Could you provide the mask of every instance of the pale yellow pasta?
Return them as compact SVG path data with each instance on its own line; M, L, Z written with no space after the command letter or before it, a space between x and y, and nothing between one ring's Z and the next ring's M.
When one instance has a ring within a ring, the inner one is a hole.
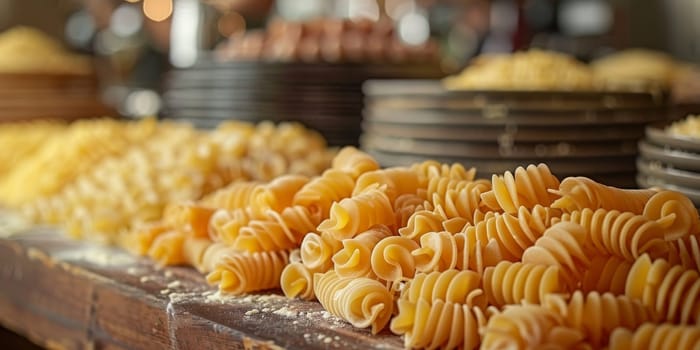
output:
M596 291L601 293L610 292L616 295L620 295L625 293L625 286L626 280L633 263L623 258L612 255L608 256L597 255L591 259L590 267L584 273L582 281L581 290L586 293Z
M482 275L485 268L489 266L494 266L505 258L501 251L501 247L494 239L482 241L475 235L468 235L463 232L453 234L443 231L441 232L431 232L421 237L420 247L411 252L415 259L416 271L421 272L443 271L454 268L462 270L470 270Z
M363 173L358 179L353 190L353 196L357 195L362 192L376 185L386 186L385 192L392 204L399 195L410 193L416 193L421 187L418 175L413 171L406 167L394 167L371 171Z
M419 242L421 237L427 233L445 231L456 233L462 231L469 222L463 218L448 218L443 209L438 206L431 210L427 209L417 210L414 214L410 216L406 225L398 230L399 235L413 240Z
M148 256L159 264L162 265L176 265L185 263L186 261L184 254L183 247L186 237L184 233L177 231L168 231L155 237L147 252Z
M503 211L507 213L516 213L522 205L529 209L538 204L544 206L548 206L558 197L549 191L559 188L560 182L550 171L546 164L541 163L537 165L528 165L527 168L518 167L513 174L509 171L505 172L503 176L493 175L491 181L492 185L492 189L481 194L482 204L491 209L497 211Z
M344 172L352 176L353 179L358 179L363 173L379 169L379 165L375 159L365 152L360 151L356 148L351 146L346 146L339 151L333 160L331 165L332 169L336 169Z
M206 252L213 243L208 237L199 237L189 236L186 237L182 247L183 251L184 260L187 265L195 267L199 271L203 271L205 266L204 265L204 257Z
M311 212L321 217L321 219L326 219L329 214L331 205L335 202L351 196L355 183L351 175L342 171L335 169L328 169L321 175L312 179L297 192L293 199L293 204L306 207Z
M215 210L211 208L200 205L193 202L183 202L185 203L171 204L165 207L162 220L166 224L176 228L189 236L200 237L209 237L208 229L209 225L209 221Z
M405 237L394 236L384 238L377 243L372 251L371 260L371 264L372 270L377 277L387 281L394 282L413 277L415 273L415 260L411 253L414 250L418 248L418 244L414 241Z
M338 251L332 258L335 270L340 277L374 277L371 267L371 255L373 249L381 239L392 235L392 231L385 225L377 225L364 232L359 234L354 238L342 240L343 248Z
M483 287L490 304L498 307L502 307L508 304L516 304L524 302L539 304L547 294L554 293L561 293L567 291L566 285L560 281L560 270L558 266L548 266L516 262L502 261L495 266L486 268L483 275Z
M160 223L151 223L139 225L130 233L122 236L120 244L133 254L140 255L146 255L156 238L167 232L172 230L171 226Z
M280 287L280 276L288 261L289 251L273 251L271 252L257 252L253 253L241 252L221 256L212 272L208 274L206 278L208 283L212 285L218 285L219 291L236 295L250 292L271 289Z
M442 207L445 213L448 218L460 217L468 219L473 218L474 212L480 210L481 200L481 194L491 190L491 184L487 180L483 180L470 181L460 180L464 184L456 188L451 188L444 191L434 191L429 201L433 207ZM469 222L473 223L473 219Z
M696 235L691 235L668 242L669 250L667 256L667 260L674 265L680 265L687 269L695 270L700 272L700 236Z
M439 299L432 302L423 299L413 302L401 298L398 302L398 313L391 322L390 328L393 333L403 335L405 348L446 349L477 349L481 342L479 330L487 323L487 316L479 307L456 303L448 302Z
M485 309L487 300L481 287L481 280L480 275L472 271L451 269L440 272L424 273L417 273L412 280L409 281L403 290L400 297L414 303L420 300L425 300L432 303L437 300L474 306Z
M587 256L583 246L586 239L586 231L582 226L571 222L560 222L547 229L542 236L536 241L534 245L526 249L521 260L524 263L528 263L559 267L561 274L560 279L567 284L569 290L574 290L578 288L583 278L584 272L590 267L590 260Z
M297 298L305 300L314 300L315 298L313 286L313 275L314 271L308 268L302 262L290 262L283 270L280 277L280 285L282 290L286 297L291 298Z
M584 344L584 334L581 330L566 326L562 316L553 311L538 305L508 305L504 311L489 318L488 322L484 328L481 349L570 349L580 347Z
M657 324L651 323L645 323L637 329L633 331L625 328L619 328L612 332L608 349L613 350L655 350L700 349L700 327L695 326L679 325L668 323Z
M415 163L410 166L410 169L418 174L421 180L421 183L427 184L431 178L441 177L459 180L474 180L476 173L476 169L474 168L467 169L460 163L446 164L431 160L427 160L420 163Z
M210 219L208 229L209 235L212 240L216 242L223 242L227 244L234 244L234 243L238 237L241 228L246 226L253 219L254 215L248 208L240 208L231 210L221 209L215 211Z
M624 258L628 260L633 261L641 255L648 252L657 256L665 253L668 249L665 239L665 234L663 229L657 222L642 215L637 215L631 212L620 212L616 210L607 210L602 208L595 210L585 208L581 210L562 215L561 220L576 223L584 227L588 234L586 248L600 254L613 254Z
M689 137L700 138L700 115L687 115L684 119L676 121L671 124L665 128L665 132L673 135Z
M333 267L332 256L343 247L341 241L336 239L328 233L325 232L320 234L314 233L307 234L302 241L300 249L302 262L308 268L315 271L324 272Z
M360 328L371 327L372 334L376 334L384 328L390 320L393 310L393 296L383 284L373 279L362 277L357 278L339 277L333 269L323 274L314 274L314 292L321 305L332 314L342 318L354 326Z
M651 308L657 317L662 320L675 323L700 325L700 278L696 270L689 270L677 265L673 266L663 259L657 259L652 262L650 256L646 254L637 259L629 272L626 283L625 295L640 300L644 306Z
M253 197L252 195L255 189L263 184L258 181L236 181L222 188L213 192L202 199L202 204L209 207L213 208L229 210L234 210L248 206Z
M257 251L266 251L292 249L298 247L307 233L314 232L319 220L312 217L308 210L304 207L298 206L286 207L281 213L268 209L266 219L252 220L245 226L240 228L238 235L232 245L235 249L252 252Z
M655 321L651 310L643 305L640 301L623 295L617 296L611 293L604 293L592 292L585 294L580 291L576 291L569 297L553 294L545 296L543 306L557 313L563 317L565 325L584 332L586 342L599 349L606 344L613 330L619 327L630 329L635 329L644 323Z
M692 234L700 234L700 218L698 212L693 203L688 197L679 192L667 190L661 190L650 198L644 206L643 215L652 220L656 220L664 230L666 240L672 240L682 238Z
M558 190L550 191L562 197L552 203L552 207L561 209L566 212L570 212L587 208L595 210L600 208L610 210L628 211L637 214L642 214L646 203L656 192L655 190L648 190L622 189L598 183L586 177L567 177L560 184Z
M227 255L237 253L231 246L222 242L214 242L207 247L203 254L201 258L201 262L199 266L195 266L200 273L207 274L214 270L217 262L221 259L223 255Z
M402 228L407 226L409 220L412 215L416 212L425 209L424 203L425 203L424 199L416 194L402 194L395 199L393 203L393 207L395 215L396 221L396 227Z
M267 184L256 187L252 193L249 205L256 215L263 217L268 210L281 211L285 208L291 206L294 197L297 191L301 189L309 180L307 176L290 174L278 177Z
M393 225L395 221L392 205L387 196L383 187L374 186L353 197L347 198L333 204L331 208L329 218L320 223L317 229L321 232L327 232L337 239L342 239L351 238L377 224Z

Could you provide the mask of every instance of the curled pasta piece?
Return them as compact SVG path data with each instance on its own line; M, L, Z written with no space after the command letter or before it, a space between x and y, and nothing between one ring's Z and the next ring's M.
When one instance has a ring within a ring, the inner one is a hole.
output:
M253 212L259 217L263 217L268 210L281 211L285 208L291 206L295 195L309 180L307 176L290 174L281 176L276 178L267 184L256 187L253 191L251 201L249 205Z
M399 195L410 193L416 193L420 186L419 178L416 173L405 167L393 167L384 169L376 170L363 173L357 180L353 193L354 196L376 185L385 185L387 197L393 203Z
M509 213L516 213L520 206L524 206L529 209L538 204L544 206L548 206L558 197L548 191L558 189L560 184L558 179L553 175L545 164L541 163L536 166L531 164L527 168L519 167L515 170L514 176L510 171L505 172L503 176L493 175L491 180L492 184L492 189L481 194L481 198L485 206L493 210Z
M475 181L461 181L465 184L460 188L454 189L448 189L444 192L438 191L432 193L431 204L435 207L439 206L443 208L448 218L460 217L467 218L473 218L474 212L480 209L481 198L481 194L491 190L491 184L486 180L477 180Z
M361 175L366 172L379 169L379 165L373 157L366 153L361 151L354 147L350 146L346 146L340 150L332 161L332 169L336 169L344 172L352 176L353 179L357 179Z
M697 271L689 270L677 265L673 266L663 259L657 259L652 262L651 258L646 253L634 262L626 281L625 295L641 300L643 305L652 309L661 320L683 324L700 324L700 278Z
M484 309L487 301L481 288L481 280L480 275L472 271L451 269L441 272L433 272L428 274L422 273L416 274L413 279L409 282L402 292L401 297L415 303L419 300L425 300L431 303L439 299L448 302L477 306Z
M444 271L449 269L470 270L482 275L485 267L492 266L505 259L500 246L495 240L481 240L475 235L462 232L455 234L444 231L440 232L431 232L422 236L420 240L420 247L410 253L415 257L416 271L421 272Z
M243 208L240 208L231 210L222 209L216 210L210 218L208 227L209 237L216 242L222 242L233 245L238 237L241 228L247 226L254 216L250 211Z
M183 243L183 254L185 262L188 265L194 267L199 271L203 271L204 267L204 258L205 254L208 249L213 243L207 236L203 238L199 237L188 236Z
M222 242L214 242L206 248L201 258L201 262L200 266L196 266L199 272L204 273L209 273L215 269L216 264L223 255L231 254L237 252L230 246Z
M614 210L599 209L594 210L587 208L562 215L561 220L574 222L584 227L588 233L587 247L600 254L613 254L624 258L628 260L633 261L641 255L648 252L656 256L665 253L668 249L664 237L664 229L655 221L649 219L642 215L637 215L631 212L621 212Z
M167 206L163 215L163 221L167 224L190 236L201 237L208 237L208 228L210 219L216 210L193 203L180 203L178 204L172 204Z
M303 240L300 249L300 253L303 264L308 268L315 271L324 272L333 267L332 256L343 247L342 246L341 242L327 233L323 233L319 234L315 233L308 233Z
M411 216L417 211L425 209L424 204L425 203L424 199L416 194L402 194L395 199L393 203L393 207L395 215L396 221L396 227L402 228L406 226Z
M335 270L340 277L373 277L370 260L373 249L381 239L392 235L391 229L384 225L377 225L351 239L346 239L342 241L343 248L338 251L332 258Z
M177 231L169 231L156 237L148 250L147 255L156 262L161 265L176 265L185 263L186 261L184 254L183 247L186 236L184 233Z
M355 278L339 277L335 271L331 270L323 274L314 274L314 292L321 305L332 314L342 318L354 326L360 328L371 327L372 334L376 334L388 324L393 312L393 296L383 284L373 279L363 277Z
M589 268L584 272L581 289L586 293L596 291L601 293L610 292L616 295L620 295L625 293L625 286L626 280L633 263L625 259L613 255L609 256L601 256L599 255L592 258Z
M212 208L232 210L248 206L251 200L254 189L262 185L262 183L258 181L236 181L227 186L216 191L208 195L202 199L202 204L208 207Z
M566 286L560 282L559 266L548 266L516 262L502 261L494 267L489 267L485 269L482 281L484 289L490 304L498 307L502 307L508 304L517 304L525 301L531 303L539 304L547 294L554 293L561 293L566 292Z
M561 278L568 286L569 290L573 290L577 289L585 271L590 267L590 260L583 249L583 245L586 239L586 232L583 227L575 223L569 222L560 222L547 229L542 236L536 241L534 246L527 248L523 254L522 259L522 263L529 263L560 267Z
M253 220L249 222L247 226L240 228L238 236L234 242L233 247L242 251L266 251L292 249L300 245L304 236L308 233L314 231L318 221L312 217L306 208L299 206L285 208L281 214L269 209L267 213L268 219L264 220Z
M422 299L414 302L401 298L398 302L398 314L391 322L390 328L393 333L404 336L404 344L405 348L445 349L477 349L481 342L479 329L487 323L487 316L479 307L444 301L439 299L432 302Z
M208 283L212 285L218 285L219 291L237 295L249 292L271 289L280 287L280 278L282 271L288 262L289 251L274 251L272 252L257 252L253 253L241 252L221 256L214 269L206 278Z
M626 328L618 328L612 332L608 349L613 350L645 350L649 349L662 350L691 349L696 349L700 348L700 328L696 326L678 325L667 323L659 324L649 323L645 323L634 331Z
M298 298L306 300L314 300L315 296L313 286L313 275L314 271L308 268L302 262L290 262L283 270L280 277L280 285L282 290L286 297L291 298Z
M461 163L446 164L431 160L427 160L420 163L416 163L411 166L411 170L418 174L421 179L421 182L427 184L430 179L437 177L444 177L459 180L465 180L472 181L477 173L475 168L466 169Z
M483 334L482 349L568 349L583 345L585 336L581 330L566 326L562 317L555 312L539 305L508 305L504 311L491 317L484 328Z
M666 190L662 190L653 195L646 203L643 211L643 215L652 220L656 220L664 230L666 240L673 240L685 237L692 234L696 234L700 233L700 220L698 212L691 200L683 194L675 191Z
M350 198L346 198L332 205L329 218L325 220L318 226L318 230L322 232L328 232L334 237L339 240L353 237L359 233L365 231L371 227L378 224L393 225L395 221L393 209L391 203L386 195L383 187L377 187L375 186L359 194Z
M609 210L628 211L637 214L642 214L646 203L656 192L655 190L640 190L622 189L598 183L591 179L586 177L568 177L563 180L559 186L558 190L550 191L562 197L552 203L552 207L561 209L567 212L578 211L588 208L595 210L600 208Z
M585 294L580 291L576 291L568 298L562 295L551 294L546 296L543 305L562 316L566 325L573 328L583 331L587 342L595 348L601 348L606 344L612 331L619 327L630 329L635 329L644 323L655 321L650 309L642 305L640 301L623 295L617 296L611 293L600 294L596 292Z
M134 230L123 236L122 240L119 244L123 247L134 254L139 255L146 255L153 244L154 240L159 236L173 229L171 226L158 221L157 223L146 223L136 226Z
M692 269L700 272L700 236L696 235L691 235L668 242L669 248L667 259L672 265L680 265L687 269Z
M415 273L415 259L410 253L419 247L416 242L405 237L395 236L386 237L379 241L372 251L371 260L372 271L380 278L391 282L395 282L405 278L412 278Z
M319 216L323 219L328 217L332 203L351 196L355 183L351 175L336 169L328 169L320 176L314 178L305 185L295 194L292 203L295 205L306 207L312 213Z
M462 231L468 223L466 219L458 217L454 218L448 218L441 206L438 206L431 210L419 210L410 216L406 226L399 228L398 233L402 236L418 242L423 235L432 232L448 231L454 233Z

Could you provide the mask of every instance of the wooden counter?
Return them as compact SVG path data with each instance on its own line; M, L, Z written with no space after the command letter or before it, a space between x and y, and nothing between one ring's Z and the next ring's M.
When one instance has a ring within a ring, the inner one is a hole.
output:
M35 228L0 239L0 324L42 346L59 349L96 348L161 349L275 349L279 348L300 349L402 349L402 339L387 332L373 337L368 330L358 330L325 312L319 303L287 299L278 292L245 295L237 297L221 296L205 283L203 276L188 268L159 268L146 259L134 257L120 250L65 238L54 228Z

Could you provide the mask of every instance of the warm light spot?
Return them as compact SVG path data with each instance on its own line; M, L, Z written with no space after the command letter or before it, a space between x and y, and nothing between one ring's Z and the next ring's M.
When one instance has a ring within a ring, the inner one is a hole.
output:
M173 4L172 0L144 0L143 5L143 11L146 17L154 21L159 22L169 18L173 11Z

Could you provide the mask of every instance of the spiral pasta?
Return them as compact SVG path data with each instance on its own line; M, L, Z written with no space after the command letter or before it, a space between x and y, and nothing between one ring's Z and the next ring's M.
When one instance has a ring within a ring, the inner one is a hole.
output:
M560 184L558 179L553 175L545 164L541 163L536 166L531 164L527 168L519 167L516 169L514 174L508 171L502 176L493 175L491 180L492 184L492 189L481 194L482 203L490 209L498 211L502 210L507 213L516 213L520 206L524 206L529 209L538 204L544 206L548 206L558 197L548 191L559 188Z
M646 203L656 192L655 190L639 190L621 189L601 184L586 177L568 177L563 180L559 186L558 190L553 190L552 192L562 197L551 203L551 207L562 209L566 212L578 211L588 208L594 210L599 209L616 210L624 212L627 211L637 214L642 214Z
M557 313L563 317L566 325L584 332L586 341L596 348L604 346L613 331L619 327L630 329L635 329L644 323L655 321L654 317L650 309L646 307L638 300L625 296L616 296L611 293L604 293L592 292L585 294L580 291L576 291L568 298L562 295L552 294L545 296L543 306Z
M508 304L517 304L524 301L531 303L539 304L547 294L554 293L561 293L566 292L566 286L560 282L560 270L558 266L548 266L516 262L503 261L498 263L495 267L488 267L485 269L482 281L483 287L490 304L498 307L502 307Z
M448 218L463 217L461 218L471 219L476 211L480 210L481 202L481 194L491 190L491 183L485 180L478 180L474 181L463 181L463 185L455 189L448 189L443 192L439 191L433 192L429 202L435 207L442 207L445 213ZM473 224L474 220L469 221Z
M508 305L504 311L491 317L484 328L482 342L482 349L568 349L583 345L584 340L583 331L566 326L562 317L553 311L538 305Z
M162 265L176 265L185 263L186 261L183 251L183 247L186 237L184 233L177 231L168 231L155 237L147 252L148 256L159 264Z
M542 236L535 242L534 246L527 248L523 254L521 261L525 263L539 264L551 266L556 266L560 267L561 277L571 291L579 287L579 283L583 279L583 275L590 265L590 260L587 256L584 250L583 245L586 238L586 232L583 227L575 223L567 222L560 222L547 229Z
M323 274L314 274L314 292L321 305L331 313L347 321L355 327L364 328L371 326L372 333L376 334L388 324L393 312L393 296L385 286L376 280L362 277L356 278L347 278L339 277L335 271L331 270Z
M407 278L411 278L415 273L415 259L410 253L419 247L416 242L405 237L395 236L390 236L382 239L377 243L372 251L371 258L371 264L372 270L376 276L386 281L395 282Z
M313 284L313 275L314 271L308 268L302 262L291 262L283 268L280 278L280 286L285 296L289 298L298 298L306 300L311 300L315 299Z
M168 205L164 211L163 218L164 223L173 227L177 227L180 231L192 236L199 237L208 237L209 220L216 210L214 209L190 202Z
M258 186L254 189L251 195L251 203L249 204L254 213L261 217L269 210L280 212L285 208L291 206L294 197L297 191L301 189L309 180L307 176L290 174L281 176L264 185Z
M623 328L619 328L612 332L610 339L609 350L638 350L649 349L664 350L687 349L696 349L700 348L700 329L696 326L677 325L666 323L661 324L645 323L634 331Z
M289 251L273 251L271 252L257 252L253 253L241 252L222 256L218 261L213 271L206 276L207 282L212 285L217 285L220 291L236 295L244 293L275 288L280 288L280 276L284 268L288 262Z
M415 259L416 271L421 272L444 271L449 269L470 270L482 275L485 268L489 266L494 266L505 258L500 246L494 239L482 241L475 235L468 235L463 232L453 234L443 231L429 233L421 237L420 247L411 252Z
M342 239L351 238L377 224L393 225L395 221L392 205L387 196L383 187L378 187L374 186L353 197L347 198L333 204L330 211L330 217L322 222L318 227L318 231L330 233L336 239Z
M304 236L310 232L314 232L318 221L314 219L305 207L297 206L285 208L282 213L278 213L270 209L266 212L268 218L263 220L252 220L245 226L240 228L238 236L233 243L233 247L239 250L252 252L257 251L267 251L291 249L298 247L301 243Z
M700 276L696 270L688 270L679 265L673 266L663 259L657 259L652 262L650 256L646 254L636 260L629 273L626 281L625 296L641 300L642 304L652 309L661 320L683 324L700 324Z
M601 293L610 292L616 295L624 294L626 280L633 263L623 258L612 255L608 256L597 255L591 259L590 267L584 272L581 287L582 291L586 293L596 291Z
M213 192L202 199L201 203L207 207L221 209L232 210L246 207L253 198L252 194L256 188L262 185L262 182L258 181L235 181L227 186Z
M587 208L562 215L561 220L576 223L584 227L588 233L587 248L602 254L613 254L624 258L628 260L633 261L646 252L656 255L665 253L668 248L664 238L665 234L663 228L656 222L642 215L637 215L631 212L620 212L616 210L607 210L602 208L595 210Z
M365 152L360 151L356 148L351 146L346 146L339 151L333 160L331 165L332 169L336 169L351 175L354 180L358 179L363 173L379 169L379 165L375 159Z
M700 220L698 212L694 205L687 196L675 191L666 190L662 190L653 195L646 203L643 210L643 215L652 220L656 220L664 230L666 240L672 240L682 238L692 234L700 234Z
M247 226L250 221L253 220L254 214L247 208L239 208L231 210L221 209L215 211L210 218L208 228L208 232L211 239L216 242L223 242L227 244L234 244L240 232L240 228Z
M332 258L335 270L340 277L373 277L370 260L373 249L381 239L392 235L391 229L384 225L377 225L351 239L346 239L342 241L343 248L338 251Z
M407 285L402 292L400 298L413 302L420 300L425 300L429 302L440 300L472 306L477 306L483 309L486 308L486 299L483 291L481 288L481 280L480 275L472 271L450 269L442 272L422 273L417 273L414 277Z
M322 219L326 219L330 210L332 203L351 196L355 183L351 175L336 169L328 169L321 175L312 179L295 194L292 203L296 206L303 206L316 215L319 215Z
M421 183L427 184L430 179L437 177L443 177L458 180L465 180L472 181L477 173L475 168L466 169L461 163L443 164L433 160L427 160L420 163L415 163L409 167L411 170L418 174L419 178L421 179Z
M310 233L305 236L301 244L300 253L303 264L308 268L315 271L324 272L333 267L332 256L338 252L342 247L342 243L327 232L319 234L315 233Z
M667 259L672 265L680 265L687 269L695 270L700 272L700 236L696 235L691 235L668 242L669 249Z
M425 209L424 204L425 203L424 199L416 194L411 194L407 193L399 196L394 200L393 205L396 221L396 227L402 228L406 226L411 216L417 211Z
M439 206L431 210L425 209L421 209L413 213L409 218L406 226L399 228L398 233L402 236L418 242L423 235L432 232L448 231L454 233L460 232L468 224L467 220L463 218L448 218L443 209Z
M387 186L385 191L390 202L394 202L399 195L410 193L416 193L421 187L418 175L413 171L406 167L394 167L384 169L376 170L363 173L357 180L353 193L353 197L358 194L375 185Z

